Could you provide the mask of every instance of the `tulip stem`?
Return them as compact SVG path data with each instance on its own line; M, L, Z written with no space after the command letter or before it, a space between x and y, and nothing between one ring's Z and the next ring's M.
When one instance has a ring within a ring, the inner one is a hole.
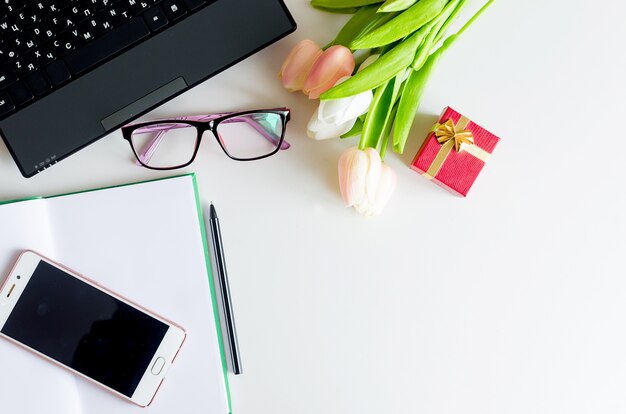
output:
M455 7L451 14L447 17L445 22L439 30L433 43L433 45L437 45L445 35L449 27L455 20L458 15L464 8L467 4L469 0L461 0Z
M386 130L383 136L380 151L380 156L382 161L384 161L388 144L388 142L389 134Z
M481 7L478 12L474 14L470 20L457 32L457 36L459 36L477 20L480 16L494 1L495 0L490 0Z
M386 154L386 150L388 145L388 135L385 135L383 138L380 153L381 161L385 161L384 160Z

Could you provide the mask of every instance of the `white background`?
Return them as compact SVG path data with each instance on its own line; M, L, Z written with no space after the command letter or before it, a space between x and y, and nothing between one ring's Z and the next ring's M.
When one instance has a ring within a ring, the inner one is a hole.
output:
M230 378L234 413L434 413L622 413L626 411L626 341L625 188L626 135L621 124L626 112L626 61L623 51L625 3L618 1L498 1L451 49L432 76L404 155L388 154L387 161L399 175L398 188L382 216L367 219L343 207L337 186L336 165L339 155L356 141L315 142L305 137L306 124L317 103L283 90L276 76L282 61L296 41L309 37L324 45L339 29L347 17L313 10L305 0L286 1L299 25L298 32L161 107L146 118L287 105L294 111L287 137L293 148L266 160L249 163L230 161L212 139L206 139L195 163L187 170L197 172L204 202L214 201L221 218L245 375ZM426 133L443 107L450 105L503 138L466 200L454 197L407 168ZM32 179L22 178L3 145L0 149L0 199L54 194L169 175L136 167L128 144L116 132Z

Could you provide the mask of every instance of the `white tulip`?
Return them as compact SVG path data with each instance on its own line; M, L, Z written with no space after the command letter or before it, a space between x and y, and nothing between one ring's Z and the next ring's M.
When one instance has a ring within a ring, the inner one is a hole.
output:
M307 135L311 138L318 140L322 140L339 137L352 129L356 121L356 118L338 125L325 122L319 118L319 108L315 110L315 111L307 126Z
M338 137L350 131L356 122L357 118L368 111L370 105L373 98L373 94L370 90L356 95L344 98L332 100L322 100L318 108L313 115L307 127L307 133L309 137L319 140ZM348 79L350 77L344 77L335 84L336 85Z

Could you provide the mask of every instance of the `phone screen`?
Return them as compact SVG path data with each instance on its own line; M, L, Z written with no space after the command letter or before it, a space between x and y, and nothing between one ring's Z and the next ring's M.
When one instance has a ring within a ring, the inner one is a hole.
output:
M168 329L168 325L45 262L40 261L8 319L2 328L2 333L51 358L131 398Z

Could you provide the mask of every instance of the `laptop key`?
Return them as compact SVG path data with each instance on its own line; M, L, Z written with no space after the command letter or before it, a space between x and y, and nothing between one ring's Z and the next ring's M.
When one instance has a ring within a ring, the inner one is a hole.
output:
M15 107L9 96L6 92L0 92L0 117L3 116L8 113L15 108Z
M149 10L144 14L144 18L146 22L152 31L157 31L164 27L168 24L168 20L164 13L162 9L157 5Z
M5 0L3 1L4 5L3 6L5 10L8 14L12 13L22 8L23 7L25 2L22 0Z
M103 10L109 6L110 2L109 0L92 0L91 3L92 3L94 8L96 12Z
M170 20L176 20L182 17L187 13L186 9L181 0L166 0L161 4Z
M78 26L77 31L77 36L85 42L88 42L94 39L95 35L95 30L93 30L94 25L92 23L96 22L92 20L87 20Z
M0 23L0 34L2 38L7 39L21 32L21 27L15 18L11 14L4 19Z
M35 41L32 36L21 34L10 41L15 47L16 51L20 54L22 54L36 47Z
M108 31L114 28L113 24L111 19L106 12L104 13L100 13L92 20L96 25L94 29L96 36L99 36Z
M9 67L2 67L4 68L0 68L0 89L4 89L10 85L18 80L17 76L14 70Z
M17 56L17 53L12 45L8 42L0 42L0 64L2 64L8 62L13 59Z
M148 1L149 0L123 0L122 3L126 2L128 4L130 11L133 15L137 15L142 12L148 10L151 6Z
M56 86L60 85L71 78L70 72L63 61L57 60L49 65L46 69L46 71L51 80Z
M78 3L78 5L69 8L69 15L75 19L75 23L79 23L87 19L92 17L95 13L94 9L88 5L90 3Z
M31 100L34 96L24 81L20 81L15 84L9 88L10 95L15 105L18 106L22 105Z
M115 3L112 7L105 11L103 13L108 15L114 25L117 26L125 21L131 19L132 15L130 11L129 6L124 3Z
M41 67L56 60L56 56L50 47L46 46L47 47L42 47L37 49L33 51L33 56L37 65Z
M64 11L56 11L49 16L48 21L52 26L53 32L60 33L67 29L74 27L76 24L73 17L70 16L70 14Z
M66 55L65 60L70 72L74 74L81 73L113 55L131 46L150 34L150 32L142 17L135 17L117 28L117 29L109 32L78 49L73 51Z
M192 11L200 7L205 4L206 4L206 0L184 0L185 5Z
M52 86L48 80L45 76L42 71L37 71L27 77L27 83L34 95L41 95L48 91Z
M31 54L27 54L10 63L12 64L13 68L20 78L21 78L35 71L37 67L35 63L34 58Z
M59 36L51 42L49 42L44 46L51 47L53 53L57 56L62 56L70 52L75 49L76 45L76 36L70 36L68 31Z
M41 9L35 4L31 4L17 15L24 19L24 27L32 26L34 24L41 21L42 15Z

